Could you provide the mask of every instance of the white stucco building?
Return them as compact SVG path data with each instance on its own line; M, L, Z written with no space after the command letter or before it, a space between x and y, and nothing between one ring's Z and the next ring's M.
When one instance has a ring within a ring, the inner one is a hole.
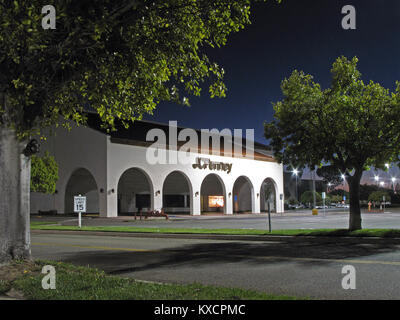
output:
M73 125L70 131L63 128L56 129L41 145L41 153L47 151L54 156L59 166L59 178L54 195L31 193L31 213L42 211L56 210L60 214L73 212L73 196L79 194L87 196L87 213L98 213L104 217L114 217L135 212L163 208L167 213L199 215L202 213L216 211L227 214L244 212L253 213L265 212L269 200L273 211L283 212L283 167L275 161L262 144L247 141L243 139L244 145L239 153L224 155L224 143L222 139L219 155L209 154L217 151L212 145L206 150L199 147L195 152L185 153L189 163L159 164L150 164L147 155L154 151L153 142L146 141L146 134L153 129L164 131L169 138L169 126L145 121L136 121L127 129L120 125L117 131L109 133L102 129L96 115L89 114L87 127ZM179 155L181 142L174 151L169 140L163 147L166 153L173 158ZM245 144L254 146L254 159L249 159L244 154ZM178 134L185 128L176 128ZM203 166L210 160L211 165ZM197 163L204 167L200 169Z

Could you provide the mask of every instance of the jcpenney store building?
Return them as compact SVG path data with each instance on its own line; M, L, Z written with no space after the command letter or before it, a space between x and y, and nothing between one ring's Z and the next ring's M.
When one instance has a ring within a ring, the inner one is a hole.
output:
M171 148L169 126L152 122L136 121L126 130L122 125L117 125L117 131L107 132L101 126L97 115L89 113L87 127L75 126L69 131L63 128L56 129L41 146L41 153L47 151L54 156L59 166L59 178L54 195L31 193L31 212L56 210L60 214L73 212L73 196L80 194L87 197L87 213L98 213L104 217L115 217L119 215L129 215L140 210L144 211L164 208L166 213L199 215L203 213L217 212L226 214L241 213L258 213L267 211L267 203L270 202L272 211L283 212L283 167L275 161L262 144L252 142L251 146L254 156L250 159L246 154L246 143L248 152L250 143L243 138L240 149L233 143L232 154L224 155L224 138L221 134L215 139L221 142L217 151L212 142L215 136L210 138L209 148L204 149L200 147L201 131L196 131L199 137L199 147L189 153L185 152L187 163L153 163L149 162L149 153L165 152L177 158L182 151L180 147L185 142L178 143L176 150ZM146 141L148 132L155 129L159 133L164 132L167 140L158 151L154 151L154 141ZM185 128L174 127L178 135Z

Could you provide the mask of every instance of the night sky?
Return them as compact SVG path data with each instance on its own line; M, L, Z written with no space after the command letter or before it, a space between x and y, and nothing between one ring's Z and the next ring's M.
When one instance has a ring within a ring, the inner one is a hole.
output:
M200 98L191 97L191 108L167 103L160 104L155 111L153 116L146 116L145 119L166 123L170 120L178 120L178 125L197 129L206 128L239 128L243 129L250 128L255 129L255 141L266 143L263 133L263 122L272 120L273 116L272 102L282 100L280 84L283 79L289 76L294 69L302 70L314 76L314 80L325 88L330 85L330 71L332 64L337 57L344 55L350 58L356 55L359 59L359 67L364 81L373 80L392 90L399 77L400 65L398 61L400 50L400 38L398 32L400 28L400 0L283 0L281 4L277 4L272 0L252 6L251 24L238 33L232 35L224 48L207 51L210 58L223 66L226 72L225 82L228 88L227 97L223 99L209 99L207 87ZM354 5L357 13L357 30L343 30L341 24L344 15L340 12L345 5Z

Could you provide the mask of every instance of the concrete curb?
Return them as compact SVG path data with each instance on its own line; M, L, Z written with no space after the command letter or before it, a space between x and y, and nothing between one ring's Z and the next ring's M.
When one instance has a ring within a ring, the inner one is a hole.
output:
M92 231L53 230L31 230L31 234L60 234L105 236L116 237L148 238L180 239L193 239L216 240L241 241L266 241L289 242L302 242L306 241L310 242L327 243L331 243L368 244L400 244L400 238L389 238L367 237L343 237L311 236L290 236L268 235L230 235L208 234L203 234L153 233L126 232Z

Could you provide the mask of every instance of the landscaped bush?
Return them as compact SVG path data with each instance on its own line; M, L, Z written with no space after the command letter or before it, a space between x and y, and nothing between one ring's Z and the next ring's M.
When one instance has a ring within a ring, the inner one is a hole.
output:
M384 191L375 191L371 193L368 198L369 201L381 202L383 201L383 197L385 197L385 201L390 201L391 199L391 198L388 192Z
M313 203L313 192L311 191L305 191L301 196L301 203L307 204L309 203ZM315 192L315 196L317 204L318 203L322 203L322 196L317 192Z

